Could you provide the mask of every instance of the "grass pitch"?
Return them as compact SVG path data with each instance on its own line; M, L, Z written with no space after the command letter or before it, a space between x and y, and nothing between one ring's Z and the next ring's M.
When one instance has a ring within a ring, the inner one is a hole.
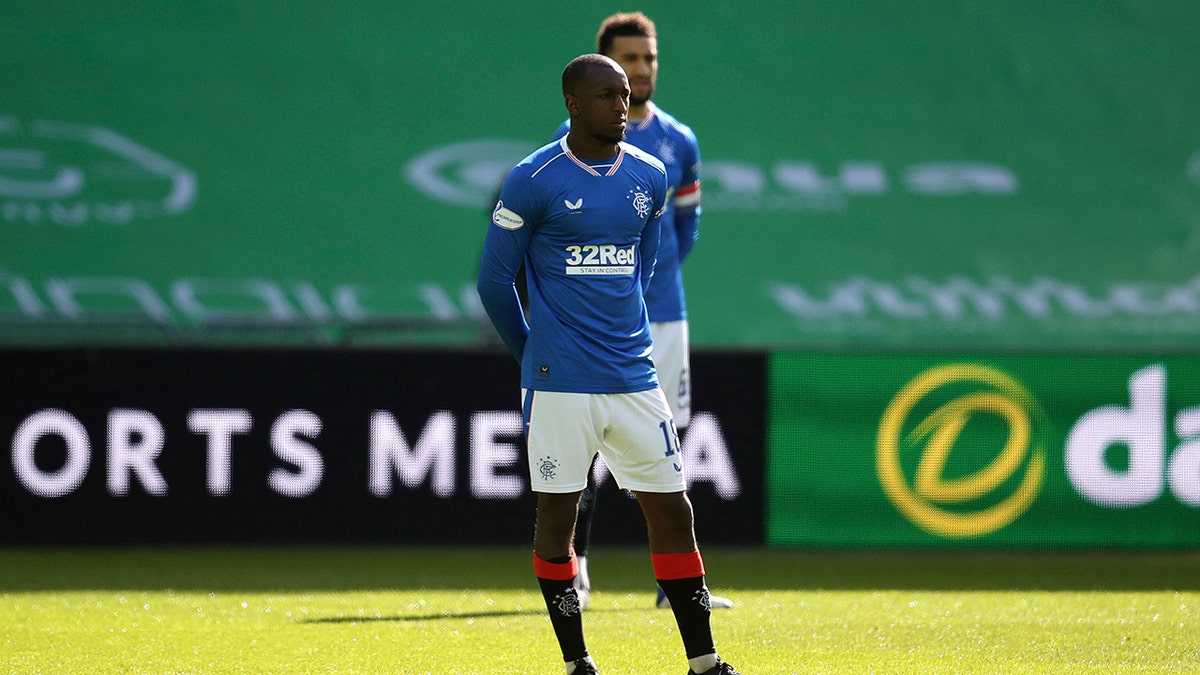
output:
M562 673L562 663L531 570L528 548L150 548L0 549L0 673ZM745 675L799 673L1075 673L1200 672L1200 554L1192 552L806 552L753 549L705 549L711 589L736 601L735 609L713 613L719 652ZM687 670L671 613L652 608L654 594L648 556L643 549L600 549L592 550L593 606L584 616L589 645L604 674L679 674Z

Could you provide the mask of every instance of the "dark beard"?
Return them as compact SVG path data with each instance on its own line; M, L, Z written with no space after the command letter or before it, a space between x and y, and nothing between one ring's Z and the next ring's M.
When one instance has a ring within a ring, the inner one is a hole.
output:
M615 137L598 133L593 136L596 139L607 144L615 145L624 140L625 136L623 131L619 137Z

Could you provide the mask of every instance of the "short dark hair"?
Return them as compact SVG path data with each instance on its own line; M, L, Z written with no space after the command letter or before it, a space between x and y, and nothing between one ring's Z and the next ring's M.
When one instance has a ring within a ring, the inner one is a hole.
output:
M567 64L562 73L562 89L564 95L571 94L579 83L585 79L589 71L598 67L617 67L610 58L596 53L580 55Z
M608 54L611 50L613 42L615 37L630 36L656 38L656 28L654 22L641 12L618 13L611 15L602 22L596 37L597 52L601 54Z

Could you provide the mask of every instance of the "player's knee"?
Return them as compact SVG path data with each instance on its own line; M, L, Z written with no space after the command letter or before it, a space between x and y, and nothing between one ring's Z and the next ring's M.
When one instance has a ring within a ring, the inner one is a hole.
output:
M668 532L691 532L693 525L693 514L691 505L684 493L656 494L640 493L638 497L641 504L649 527L655 531Z

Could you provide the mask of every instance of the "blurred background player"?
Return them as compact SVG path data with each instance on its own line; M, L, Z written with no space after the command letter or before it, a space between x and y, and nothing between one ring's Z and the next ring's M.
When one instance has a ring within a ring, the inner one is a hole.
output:
M688 425L691 415L691 388L687 314L681 265L697 238L700 213L700 154L697 140L691 129L657 107L651 100L656 84L658 60L655 24L641 12L612 14L602 22L596 37L597 52L611 58L621 66L627 75L631 91L625 141L659 158L667 168L671 197L661 221L662 232L654 275L645 296L654 346L653 357L661 386L673 411L676 428L682 430ZM594 475L589 474L588 484L580 503L575 545L580 567L577 584L581 602L585 608L590 602L590 580L587 563L592 523L596 509L598 488ZM713 595L711 600L713 608L729 608L734 604L727 598ZM670 601L660 587L655 604L660 608L670 608ZM553 138L560 138L568 132L571 123L568 119L559 128Z

